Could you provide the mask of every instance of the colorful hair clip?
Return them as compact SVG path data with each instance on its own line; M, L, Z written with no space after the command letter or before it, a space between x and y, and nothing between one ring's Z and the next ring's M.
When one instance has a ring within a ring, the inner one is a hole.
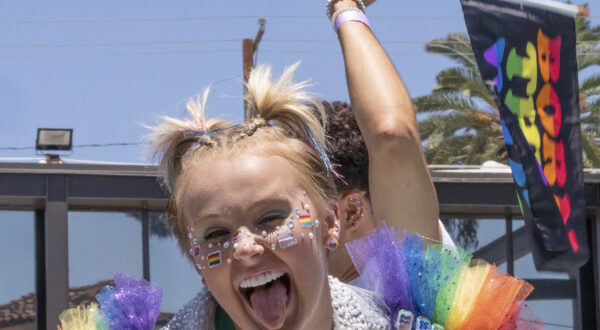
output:
M326 153L326 151L318 142L309 126L303 121L302 122L303 126L307 134L309 144L320 156L325 166L327 173L328 178L332 172L335 177L343 181L343 176L334 170L334 167Z
M199 130L197 131L188 130L182 132L185 137L202 136L209 136L214 134L220 132L220 129L216 129L218 130L208 131L208 132Z

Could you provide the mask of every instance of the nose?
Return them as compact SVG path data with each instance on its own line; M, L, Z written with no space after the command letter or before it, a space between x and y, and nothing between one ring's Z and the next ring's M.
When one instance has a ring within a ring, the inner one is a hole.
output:
M247 229L242 229L240 238L233 246L234 249L233 258L241 262L250 262L257 257L263 254L264 250L264 246L258 242L257 243L258 236L253 233Z

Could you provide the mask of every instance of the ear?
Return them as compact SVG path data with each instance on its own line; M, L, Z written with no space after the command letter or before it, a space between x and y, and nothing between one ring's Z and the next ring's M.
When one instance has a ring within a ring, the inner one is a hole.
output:
M330 209L326 219L327 229L327 234L325 235L323 245L330 250L336 249L339 244L340 227L339 212L339 205L333 202L329 204Z
M358 229L364 216L364 212L366 203L365 198L360 191L353 190L348 192L344 194L340 201L341 206L345 211L340 213L342 213L344 218L342 220L344 223L345 228L347 228L352 231Z

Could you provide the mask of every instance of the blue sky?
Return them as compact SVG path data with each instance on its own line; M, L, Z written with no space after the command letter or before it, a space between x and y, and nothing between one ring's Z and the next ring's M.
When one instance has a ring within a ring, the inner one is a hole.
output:
M263 14L267 20L266 31L258 51L258 63L271 63L276 73L298 60L302 60L296 79L312 79L312 90L328 100L348 100L341 53L330 24L324 14L325 1L274 0L190 1L74 1L2 1L0 12L0 147L34 147L37 127L74 128L74 145L141 142L148 132L141 124L153 124L160 115L183 116L185 101L212 82L213 86L208 103L208 115L238 121L242 120L242 38L254 38L258 28L258 18ZM413 96L427 94L435 84L435 73L453 64L441 56L425 54L423 43L451 32L466 32L459 1L439 0L402 1L394 0L379 0L367 10L373 29L386 48ZM145 145L127 147L76 148L69 158L98 161L149 163ZM20 245L26 259L31 258L32 238L31 214L4 213L0 227L7 229L5 237ZM104 273L92 275L73 267L74 286L106 277ZM17 157L36 157L34 150L9 151L0 149L0 161ZM10 300L28 292L33 284L29 278L25 286L11 294ZM173 243L159 242L172 246L166 250L157 247L157 256L175 255ZM600 11L591 3L592 22L600 25ZM541 306L551 315L554 309L565 309L558 304ZM156 278L169 278L168 270L157 270ZM9 219L24 219L15 227L8 227ZM195 275L188 270L181 270L187 280ZM90 228L71 227L82 234ZM531 269L531 262L521 259L523 266ZM530 269L520 276L530 276L536 272ZM19 268L14 276L30 272ZM15 257L7 254L1 265ZM21 241L8 232L24 235ZM71 255L74 261L86 255ZM90 218L79 215L70 219ZM126 259L122 265L131 265ZM5 301L0 295L0 305Z
M154 124L159 115L183 115L185 101L212 82L213 88L208 104L208 114L240 122L242 115L242 85L240 79L242 67L241 39L254 37L258 29L257 19L264 14L267 20L266 30L257 55L257 63L272 63L275 73L298 60L303 61L297 73L297 79L311 79L314 85L311 90L328 100L348 100L339 45L324 12L325 1L273 0L193 1L136 1L33 1L3 2L0 12L0 75L0 147L33 147L38 127L74 128L74 145L141 142L148 132L141 124ZM441 56L425 54L423 43L451 32L466 30L459 1L438 0L404 1L377 0L368 10L373 29L386 48L413 96L427 94L434 85L435 73L453 64ZM70 158L86 160L147 163L146 145L128 147L76 148ZM0 157L35 157L35 150L0 150ZM597 15L591 19L597 25L600 21Z
M151 1L54 1L50 2L34 1L4 2L0 14L0 107L3 118L0 124L0 147L30 147L34 145L37 127L61 127L74 128L74 145L82 144L142 141L147 131L139 123L154 123L158 114L181 115L187 98L201 91L205 85L241 75L242 66L241 39L254 37L258 29L257 19L264 14L267 20L266 31L259 48L257 63L272 63L275 72L281 72L284 66L302 59L302 64L297 74L298 80L311 78L314 85L312 90L329 100L348 100L340 51L336 38L324 13L324 1L300 1L237 0L233 1L181 1L173 2ZM386 46L413 96L428 93L434 83L435 72L452 64L439 56L425 55L422 43L453 31L466 31L458 1L426 0L415 2L379 0L368 9L374 30ZM208 104L208 116L220 116L237 121L242 119L242 86L238 77L214 85ZM71 158L78 159L129 162L149 162L143 146L101 148L76 148ZM0 157L35 157L35 150L13 151L0 150Z

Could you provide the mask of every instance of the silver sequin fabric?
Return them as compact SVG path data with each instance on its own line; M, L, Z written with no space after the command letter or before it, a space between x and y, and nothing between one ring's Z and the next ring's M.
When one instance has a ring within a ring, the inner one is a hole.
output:
M333 317L333 322L332 329L338 330L355 329L391 329L388 313L383 304L376 298L372 292L356 287L342 283L337 279L329 276L329 284L332 301ZM178 312L175 315L163 330L177 330L200 329L214 330L214 320L216 308L216 302L208 290L202 290Z

